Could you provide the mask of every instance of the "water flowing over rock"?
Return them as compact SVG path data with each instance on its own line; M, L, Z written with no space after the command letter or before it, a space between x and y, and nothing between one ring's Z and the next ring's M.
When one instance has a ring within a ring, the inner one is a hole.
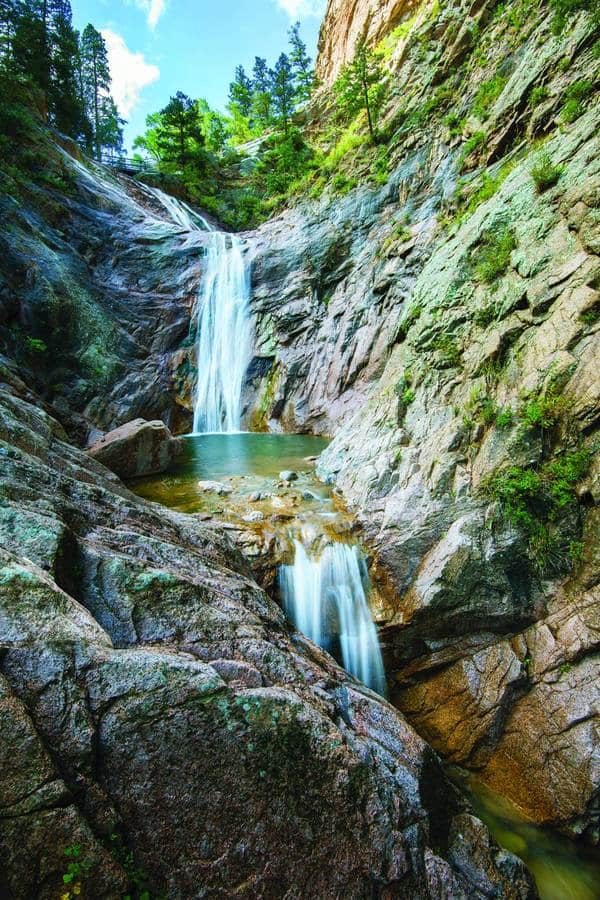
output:
M235 432L241 429L242 401L242 389L252 350L251 324L249 320L250 275L243 256L241 240L234 235L213 232L209 238L206 270L197 315L197 381L195 393L193 433Z
M312 557L302 541L297 538L294 542L294 560L291 565L283 566L280 575L281 588L285 609L298 629L317 644L335 654L335 645L339 642L339 650L344 668L380 694L385 694L385 677L377 633L368 605L365 586L368 580L368 574L358 548L338 542L328 543L320 549L318 556Z

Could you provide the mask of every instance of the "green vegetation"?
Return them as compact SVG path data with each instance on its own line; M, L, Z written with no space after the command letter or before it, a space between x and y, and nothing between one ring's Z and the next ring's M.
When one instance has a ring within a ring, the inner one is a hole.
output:
M379 56L368 48L363 38L359 43L353 61L344 67L334 86L339 115L342 120L351 121L361 112L366 113L369 135L374 143L377 138L377 122L385 94L384 74Z
M478 282L492 283L506 272L510 264L511 255L517 244L516 238L513 229L505 224L501 224L488 230L483 237L480 245L471 255L471 265L473 276Z
M557 422L565 408L565 398L550 387L545 393L528 398L522 404L519 409L519 418L524 428L539 428L543 430L551 429Z
M564 166L555 165L547 151L543 151L537 157L531 170L531 175L535 183L536 188L539 194L543 192L556 184L562 175L564 170Z
M69 0L35 0L26 4L16 0L2 0L0 9L0 150L5 143L14 162L19 163L9 139L24 128L17 120L27 120L27 107L37 92L47 106L50 124L77 141L88 153L100 158L104 152L119 152L122 145L122 123L110 92L111 83L106 46L103 36L89 23L81 35L73 28L71 8Z
M26 341L26 346L28 350L32 353L37 354L42 354L46 353L47 349L47 345L43 340L29 336L27 336Z
M577 510L577 499L575 487L587 472L592 458L589 451L582 448L563 452L540 466L510 466L494 473L481 487L485 496L500 503L503 514L507 521L522 531L527 540L530 557L541 575L559 574L569 568L581 555L581 543L573 539L573 515Z
M396 334L396 340L401 341L405 339L411 327L417 322L421 315L422 311L422 307L418 304L413 304L407 311L400 323L399 323Z
M577 13L584 11L589 13L594 23L600 23L600 0L549 0L550 5L554 13L553 24L553 30L558 34L562 32L570 18Z
M548 98L549 94L548 89L542 85L538 85L533 88L529 96L528 103L529 107L535 108Z
M503 91L507 83L508 79L500 75L496 75L495 77L482 84L478 90L473 103L472 112L479 119L484 120L488 118L490 108Z
M447 368L454 368L459 366L461 358L461 353L455 336L448 332L441 332L436 334L431 344L431 349L438 353L442 367Z
M486 133L482 131L477 131L465 142L461 150L460 165L462 166L468 157L477 150L485 146L487 138Z
M80 844L74 844L64 849L64 855L68 861L66 871L61 878L66 888L65 892L61 894L61 900L72 900L82 894L82 883L88 876L93 865L89 860L82 857L82 849Z
M561 110L561 121L568 124L573 122L583 114L585 107L585 102L593 90L593 86L592 82L586 79L580 79L569 86L565 92L563 97L564 103Z

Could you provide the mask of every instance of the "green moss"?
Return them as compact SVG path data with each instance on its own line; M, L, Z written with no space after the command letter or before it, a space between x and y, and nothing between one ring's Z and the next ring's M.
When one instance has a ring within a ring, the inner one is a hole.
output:
M459 366L461 359L461 353L455 336L447 332L441 332L436 335L431 343L431 349L437 352L442 368L454 368Z
M548 89L542 85L537 85L532 90L528 99L528 105L533 108L535 108L548 98L549 94Z
M414 304L407 309L407 311L397 328L395 338L396 341L404 341L407 335L412 326L417 322L421 315L422 311L422 307L418 304Z
M561 121L568 124L571 123L581 116L585 110L586 101L593 89L593 84L590 80L584 79L580 79L569 86L563 96L563 104L560 115Z

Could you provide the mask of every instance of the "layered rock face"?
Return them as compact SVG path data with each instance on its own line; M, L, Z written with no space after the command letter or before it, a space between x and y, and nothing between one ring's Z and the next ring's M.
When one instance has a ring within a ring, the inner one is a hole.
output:
M369 45L375 46L398 25L414 14L414 12L424 5L417 0L350 0L329 0L323 24L320 33L317 66L317 76L320 82L328 87L332 85L344 65L352 61L357 45L361 38L365 39Z
M447 781L434 754L392 707L344 674L328 656L289 629L278 606L248 577L243 561L226 541L192 517L168 512L136 499L105 467L70 445L59 423L25 399L23 386L14 381L0 401L0 451L3 468L3 498L0 507L0 621L2 649L0 657L0 845L3 861L0 883L2 896L52 898L61 893L69 860L77 859L72 887L92 898L119 898L140 884L157 896L324 897L533 897L522 863L496 846Z
M0 346L4 364L25 380L81 444L96 439L101 433L138 417L161 419L175 432L190 430L188 373L190 365L184 345L190 332L190 317L202 271L205 238L201 232L189 233L169 219L168 213L151 193L88 162L85 166L40 135L56 185L30 186L28 195L17 201L5 195L0 200L5 227L1 236L0 283Z
M393 87L381 128L395 130L385 185L372 184L359 154L347 171L362 184L298 207L258 232L254 270L262 415L274 427L315 429L337 434L319 467L323 476L333 481L362 521L385 598L379 611L390 673L397 685L394 698L427 740L450 759L477 771L540 822L554 822L595 842L598 838L598 603L597 476L600 145L600 110L591 85L598 72L597 37L585 15L556 37L544 10L530 10L512 26L490 3L448 4L390 47ZM336 15L352 17L353 4L329 4ZM549 184L531 174L539 165L553 171ZM578 90L584 97L577 108L564 106ZM530 511L524 528L513 503ZM578 475L569 466L584 459Z

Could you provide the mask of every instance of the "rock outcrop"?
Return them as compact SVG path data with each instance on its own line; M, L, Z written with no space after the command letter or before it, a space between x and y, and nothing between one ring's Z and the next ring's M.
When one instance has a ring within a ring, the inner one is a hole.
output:
M424 3L419 0L341 0L329 0L320 33L317 66L317 77L323 85L330 87L338 76L343 66L352 61L358 43L362 37L372 46L376 46L396 27L414 15L415 11L434 4Z
M475 3L467 16L459 3L445 5L399 33L388 48L393 84L381 127L393 134L384 185L371 176L377 153L350 152L342 193L327 189L319 201L301 203L254 236L254 296L258 341L253 386L263 421L283 429L318 430L336 435L318 470L342 492L363 525L384 599L378 612L397 703L440 753L477 771L540 822L554 823L593 842L598 841L598 641L594 623L598 607L597 481L599 244L600 112L589 79L598 76L597 35L584 15L558 37L541 9L511 27L490 3ZM509 491L528 491L522 476L539 484L537 499L521 501L530 512L524 527L511 512ZM550 185L535 180L533 172L542 165L553 172ZM353 16L353 3L329 5L342 19ZM564 107L574 90L585 93L577 108ZM556 506L559 484L567 489Z
M169 467L180 452L181 447L161 420L149 422L143 419L137 419L107 433L86 450L89 455L124 479L163 472Z
M2 894L16 899L56 897L76 851L75 886L89 897L112 898L128 893L134 870L137 886L175 898L206 896L348 896L527 898L534 895L522 863L498 848L445 777L436 756L392 707L348 677L329 657L289 628L279 607L248 577L243 561L226 541L192 517L161 510L136 498L95 461L66 442L64 432L55 420L14 393L3 392L0 405L0 448L3 464L3 498L0 508L0 641L0 707L1 711L0 834Z

